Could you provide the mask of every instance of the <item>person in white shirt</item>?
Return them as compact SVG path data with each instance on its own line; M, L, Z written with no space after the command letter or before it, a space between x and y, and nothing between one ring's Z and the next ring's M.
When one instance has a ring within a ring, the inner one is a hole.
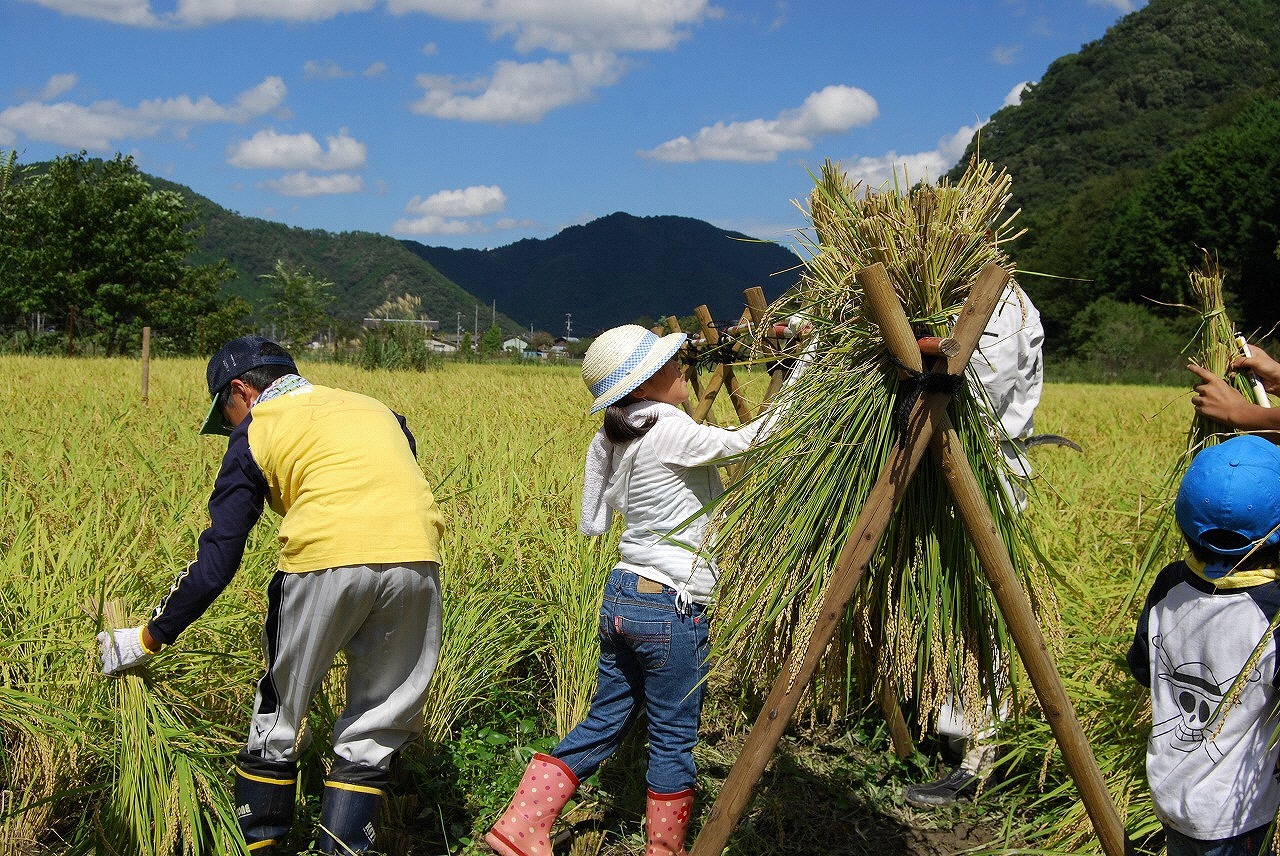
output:
M620 560L607 579L600 614L600 652L597 687L589 713L550 754L535 754L509 807L485 837L500 856L549 856L551 826L579 784L618 748L642 708L647 708L649 749L646 825L649 855L682 854L694 798L695 772L693 750L698 737L708 652L707 606L712 598L718 571L708 555L707 503L723 491L716 464L746 451L773 421L766 415L736 430L698 424L680 407L689 393L676 355L686 338L683 332L660 337L638 325L624 325L601 334L587 351L581 373L595 400L590 412L605 410L604 423L587 449L580 529L585 535L598 536L609 531L615 511L626 524L619 544Z
M1001 482L1013 506L1021 512L1028 501L1023 485L1031 478L1031 467L1022 444L1032 435L1035 411L1041 399L1043 387L1043 350L1044 332L1039 313L1025 292L1006 286L971 360L969 382L973 394L986 404L992 421L991 432L998 437L1007 470L1001 474ZM947 741L949 752L959 757L959 763L937 781L907 786L903 791L903 800L917 809L939 808L973 796L979 786L990 774L996 759L995 726L1000 717L989 707L977 716L981 726L974 728L974 718L965 711L952 692L934 721L937 733Z

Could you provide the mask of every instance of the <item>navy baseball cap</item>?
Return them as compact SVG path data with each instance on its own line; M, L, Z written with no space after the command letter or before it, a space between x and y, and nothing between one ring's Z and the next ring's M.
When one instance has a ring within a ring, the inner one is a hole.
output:
M292 357L261 353L264 343L279 348L275 342L257 335L251 335L235 339L223 346L211 359L207 368L207 382L209 393L213 401L200 433L209 434L230 435L230 430L216 404L217 395L234 379L255 368L268 365L278 365L288 367L292 373L297 373L296 365Z
M1224 558L1208 561L1204 572L1206 577L1219 578L1231 572L1239 559L1258 547L1280 543L1280 448L1259 436L1246 434L1233 437L1215 446L1206 448L1196 455L1182 479L1175 504L1176 521L1188 538L1205 549Z

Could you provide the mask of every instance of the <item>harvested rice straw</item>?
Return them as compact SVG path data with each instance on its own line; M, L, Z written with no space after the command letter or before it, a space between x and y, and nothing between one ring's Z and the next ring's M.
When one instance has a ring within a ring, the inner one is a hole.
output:
M1200 315L1196 338L1187 348L1195 347L1192 360L1214 374L1223 377L1251 403L1259 403L1267 396L1255 388L1246 372L1228 376L1233 360L1242 353L1235 325L1227 313L1224 297L1224 276L1216 258L1205 249L1201 267L1189 272L1190 288L1197 305L1183 307ZM1144 596L1156 572L1183 551L1182 537L1177 527L1173 505L1181 479L1195 454L1207 446L1215 445L1235 432L1194 412L1188 429L1185 450L1172 464L1164 482L1163 500L1156 511L1150 534L1144 546L1133 590L1118 606L1118 616L1126 621L1135 599Z
M817 238L797 290L771 307L765 327L797 311L812 324L819 344L808 370L779 398L787 417L754 455L744 477L730 487L716 513L718 531L717 560L722 570L715 651L721 670L733 670L748 689L766 691L780 670L796 668L791 656L800 657L840 549L900 433L893 415L906 386L889 360L878 328L863 315L856 271L883 262L918 336L946 336L979 270L989 262L1011 267L1000 245L1016 236L1004 211L1009 198L1009 177L976 159L956 183L863 193L829 161L815 179L808 210ZM926 455L889 528L819 672L812 701L837 714L872 700L882 680L903 700L915 699L922 729L954 686L965 709L980 715L1016 657L973 550L934 460ZM1027 525L999 485L1007 467L999 451L1000 427L971 384L962 384L953 399L950 414L1013 560L1050 639L1058 638L1056 610Z
M176 702L154 692L142 668L134 668L111 680L116 692L118 712L115 765L110 801L99 809L94 824L121 849L151 856L201 856L241 853L244 845L226 786L212 787L210 779L219 776L227 760L209 753L209 747L201 745L199 722L182 722ZM109 629L129 625L123 603L117 599L103 605L104 624Z

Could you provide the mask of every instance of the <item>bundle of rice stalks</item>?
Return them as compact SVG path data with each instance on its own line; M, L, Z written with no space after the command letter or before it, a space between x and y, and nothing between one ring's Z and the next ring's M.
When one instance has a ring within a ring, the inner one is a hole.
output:
M856 271L883 262L917 336L947 336L979 271L989 262L1011 267L1000 245L1015 237L1006 209L1010 179L987 163L975 160L956 183L862 194L830 161L824 165L811 196L809 213L817 238L797 292L770 308L770 322L798 310L811 322L818 345L807 370L779 399L787 416L752 458L745 475L727 491L717 512L717 558L722 570L716 652L722 670L735 670L748 689L766 689L781 670L791 668L794 676L838 554L901 431L893 414L908 386L888 358L880 330L865 317ZM935 461L925 457L895 515L814 684L816 708L838 715L871 698L885 683L904 700L914 700L924 728L952 689L976 719L1008 679L1009 666L1016 660L1002 620ZM1050 593L1025 523L1001 485L1008 467L998 448L1003 435L976 382L959 385L949 413L1021 579L1051 637L1057 625Z
M1243 354L1236 327L1227 313L1224 296L1224 276L1216 258L1203 250L1203 261L1200 267L1189 272L1190 290L1197 303L1185 308L1201 317L1195 338L1186 348L1192 352L1191 360L1219 377L1223 377L1251 403L1259 403L1259 396L1246 373L1229 374L1233 360ZM1175 520L1173 503L1181 480L1194 456L1203 448L1214 445L1234 434L1232 430L1195 412L1188 428L1184 453L1174 460L1165 481L1164 503L1159 510L1143 552L1135 587L1129 599L1123 603L1121 615L1127 617L1134 599L1142 595L1158 570L1182 552L1182 538Z
M124 850L153 856L223 854L238 853L244 845L225 782L228 734L219 747L216 735L220 729L204 720L204 714L153 688L142 670L132 669L111 682L116 696L116 751L110 799L100 807L93 821L104 833L102 843L110 841ZM128 626L122 601L106 603L103 614L107 627Z

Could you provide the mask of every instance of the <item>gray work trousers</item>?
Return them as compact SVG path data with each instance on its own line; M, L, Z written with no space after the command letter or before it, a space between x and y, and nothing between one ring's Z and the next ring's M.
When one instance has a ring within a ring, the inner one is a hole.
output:
M332 738L335 755L354 763L385 769L397 751L422 732L424 705L440 651L442 618L438 564L429 562L399 565L387 564L340 567L305 573L276 573L269 587L268 612L262 639L267 669L258 684L246 748L249 754L271 761L293 761L303 746L298 731L313 697L339 652L346 652L346 703L334 723Z

